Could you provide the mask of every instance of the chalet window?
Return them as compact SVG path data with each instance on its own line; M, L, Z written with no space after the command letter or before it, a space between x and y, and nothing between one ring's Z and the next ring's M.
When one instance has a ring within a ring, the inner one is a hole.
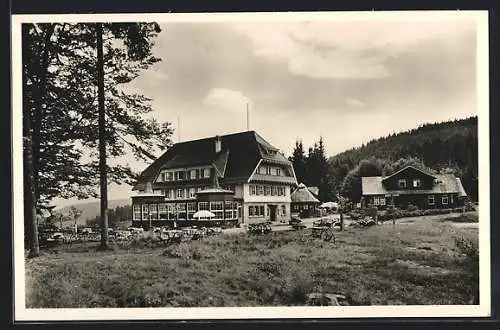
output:
M433 205L435 204L435 200L434 195L429 195L428 198L428 205Z
M256 195L256 186L254 185L250 185L249 187L249 191L250 195Z
M417 188L421 187L421 180L419 179L414 179L413 182L413 187Z
M282 205L282 214L284 217L287 213L286 209L286 205Z
M398 182L398 187L401 188L406 188L406 179L399 179Z
M385 197L374 197L373 204L378 206L382 206L386 205L386 202Z
M271 191L271 195L273 196L277 195L277 188L276 186L272 186L271 189L272 189Z
M184 189L177 189L177 198L184 198Z
M258 174L265 174L266 168L265 166L260 166L258 169Z
M447 205L449 201L448 196L442 196L442 200L441 200L443 205Z
M264 195L267 196L271 195L271 187L269 186L265 186L264 189Z
M165 203L162 203L158 204L158 209L159 219L167 219L167 210L166 205Z
M205 178L209 178L210 176L210 168L206 168L204 169L203 170L203 177Z
M281 169L280 168L276 168L276 174L277 176L281 176Z
M256 195L263 195L264 193L264 191L262 190L264 190L262 185L257 185L256 188Z
M266 167L266 173L267 175L271 175L272 173L272 168L270 167Z
M173 179L173 172L166 172L164 173L165 177L165 181L172 181Z
M133 219L136 220L140 220L141 218L141 205L139 204L134 204L133 207Z
M148 205L146 204L142 204L142 218L143 220L147 220L148 218Z
M158 219L158 215L157 204L151 204L149 205L150 219L154 220Z
M195 188L189 188L189 197L191 198L195 198L196 196L196 192Z
M191 170L190 173L190 179L196 179L197 177L197 170Z
M207 202L199 202L198 205L198 209L201 210L209 210L209 203Z
M453 204L454 202L453 195L450 195L450 204Z

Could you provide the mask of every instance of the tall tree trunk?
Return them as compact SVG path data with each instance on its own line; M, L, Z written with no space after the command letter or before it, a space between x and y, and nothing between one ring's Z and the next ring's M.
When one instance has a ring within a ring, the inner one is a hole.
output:
M105 111L104 79L103 41L103 31L101 22L96 24L97 50L97 62L98 106L99 116L98 120L99 150L100 191L101 226L101 249L107 249L109 244L108 231L108 209L107 186L107 176L106 153L106 134Z
M29 237L29 257L37 257L39 253L38 228L37 215L37 207L39 196L38 189L39 153L39 149L41 129L41 123L43 116L43 100L46 89L47 72L50 60L50 40L54 32L55 26L53 23L45 32L44 41L44 49L39 68L38 77L38 88L35 88L35 93L34 104L32 105L27 102L23 104L25 108L23 112L24 116L23 120L25 136L24 138L25 146L24 155L25 165L25 184L24 188L26 197L24 202L29 204L25 206L25 223L29 226L25 232ZM22 39L27 40L29 31L27 26L23 30L24 35ZM23 86L26 86L26 73L23 69ZM23 61L28 61L28 58L23 58ZM35 111L32 111L32 106Z
M27 212L24 216L29 218L25 222L28 226L27 230L25 230L29 237L29 257L31 258L39 256L39 251L38 228L36 206L37 206L36 199L35 187L33 183L33 162L32 151L33 153L31 138L31 122L30 118L25 118L26 130L29 132L27 137L25 137L25 153L24 151L25 161L26 173L25 182L25 192L26 196L25 201L28 205L24 208Z

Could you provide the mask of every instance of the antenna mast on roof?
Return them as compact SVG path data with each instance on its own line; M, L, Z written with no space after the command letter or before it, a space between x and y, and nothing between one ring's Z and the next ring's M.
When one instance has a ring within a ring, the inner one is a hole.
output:
M177 117L177 128L178 138L178 142L180 142L180 119L181 118Z
M249 114L249 102L246 103L247 124L247 131L251 130L250 129Z

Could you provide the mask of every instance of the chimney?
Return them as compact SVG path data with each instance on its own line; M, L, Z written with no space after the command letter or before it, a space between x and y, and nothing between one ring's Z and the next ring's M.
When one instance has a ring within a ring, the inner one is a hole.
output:
M218 153L220 152L222 147L221 145L222 143L221 138L218 134L216 137L215 135L215 152Z

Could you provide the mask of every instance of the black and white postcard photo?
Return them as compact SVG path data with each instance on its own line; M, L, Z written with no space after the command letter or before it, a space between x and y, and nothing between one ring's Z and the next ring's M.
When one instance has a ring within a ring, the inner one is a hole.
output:
M12 15L13 156L15 321L92 320L166 320L412 317L477 317L490 315L490 237L488 13L484 11L438 11L376 12L350 12L16 15Z

